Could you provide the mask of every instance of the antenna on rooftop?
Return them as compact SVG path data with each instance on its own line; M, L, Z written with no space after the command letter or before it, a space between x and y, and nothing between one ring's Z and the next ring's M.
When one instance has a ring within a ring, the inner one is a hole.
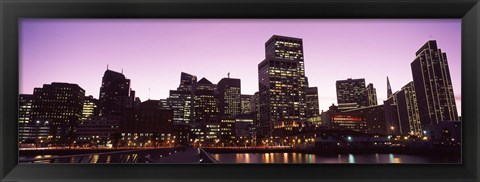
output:
M150 87L149 90L149 95L148 100L150 100Z
M107 65L107 71L108 69L108 63Z
M123 69L122 67L121 73L123 74Z
M227 75L228 77L229 79L230 77L230 73L229 71Z

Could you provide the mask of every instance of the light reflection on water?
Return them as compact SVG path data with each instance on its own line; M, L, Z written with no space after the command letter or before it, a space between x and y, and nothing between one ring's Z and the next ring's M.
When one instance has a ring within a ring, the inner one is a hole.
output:
M426 163L461 163L460 158L451 157L447 156L443 157L437 157L421 156L398 154L341 154L330 156L324 156L312 154L292 153L226 153L224 154L212 154L213 157L221 163L353 163L361 164L380 163L415 163L419 164Z

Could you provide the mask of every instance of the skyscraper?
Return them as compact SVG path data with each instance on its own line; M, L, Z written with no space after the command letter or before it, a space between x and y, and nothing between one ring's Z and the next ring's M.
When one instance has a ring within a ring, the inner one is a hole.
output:
M249 113L250 111L250 103L252 95L243 95L242 93L241 98L241 113Z
M306 117L308 121L312 123L319 124L320 120L319 104L318 95L318 88L316 87L308 87L306 90Z
M119 112L120 112L122 108L126 108L133 107L134 100L135 96L131 94L130 80L125 78L125 76L121 73L115 72L107 69L104 74L102 81L102 85L100 89L99 102L99 116L102 117L120 116Z
M34 96L32 114L32 121L38 123L44 123L49 125L50 127L49 135L53 137L50 139L51 145L70 145L75 138L74 128L80 123L82 116L82 112L85 96L85 92L81 87L76 84L64 83L52 83L50 84L44 84L42 88L35 88L33 95Z
M416 53L416 58L411 64L413 80L416 93L418 108L420 116L421 125L425 126L445 121L458 121L459 119L457 111L455 99L452 86L446 53L437 47L437 42L434 40L428 40Z
M262 62L258 64L260 109L260 120L258 132L259 136L265 137L274 135L274 128L281 133L284 131L291 131L297 129L302 126L301 122L305 121L306 100L305 93L306 86L303 51L303 44L302 39L298 38L289 37L274 35L265 44L265 53L266 57Z
M400 123L400 128L403 135L412 134L422 134L421 130L420 119L415 89L413 82L410 82L404 86L400 91L395 94L396 99L398 108L398 115Z
M415 89L413 82L408 82L401 90L391 94L389 98L384 102L385 115L387 123L388 133L394 135L402 135L417 134L421 134L421 128L418 108Z
M387 77L387 98L391 96L393 94L392 91L388 76Z
M241 83L240 79L230 78L223 78L218 82L217 86L219 107L219 114L222 116L229 117L233 117L237 114L241 113Z
M82 122L85 121L90 120L96 117L98 113L97 107L98 103L98 100L94 98L90 95L91 96L85 97L83 105L82 116Z
M366 90L365 83L365 79L352 79L350 78L346 80L336 80L337 102L340 110L341 109L347 109L347 107L343 107L348 105L348 109L352 109L356 107L368 106L368 103Z
M179 87L175 90L170 90L170 94L167 100L169 105L173 111L174 114L173 119L173 124L189 124L193 118L193 89L197 81L197 77L193 75L186 73L182 72L181 74L180 83Z
M369 83L366 88L367 102L367 106L373 106L377 105L377 97L376 90L373 85L372 83Z
M195 123L204 125L204 124L218 121L218 117L219 111L218 106L218 102L217 98L215 94L215 85L205 78L201 78L197 83L194 90L194 109Z

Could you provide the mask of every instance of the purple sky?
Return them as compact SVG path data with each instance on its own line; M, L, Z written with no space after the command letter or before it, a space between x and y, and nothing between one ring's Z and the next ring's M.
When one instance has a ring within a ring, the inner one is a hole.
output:
M215 84L229 72L232 78L241 78L242 86L242 94L252 94L258 90L258 78L257 65L265 58L264 43L274 34L302 38L304 45L305 72L309 78L310 86L318 86L320 110L328 110L329 105L336 102L335 81L348 78L365 78L367 83L373 83L377 90L379 105L386 99L386 79L388 75L394 92L412 80L410 64L415 57L415 52L429 39L437 40L438 45L448 56L454 91L459 111L461 111L461 74L461 39L461 19L425 20L172 20L165 19L149 20L103 20L21 19L20 24L20 93L32 93L34 87L41 87L44 83L59 82L78 83L88 94L98 98L101 79L108 63L110 70L121 71L132 81L132 87L142 100L167 98L170 90L178 88L181 71L195 75L200 79L204 76Z

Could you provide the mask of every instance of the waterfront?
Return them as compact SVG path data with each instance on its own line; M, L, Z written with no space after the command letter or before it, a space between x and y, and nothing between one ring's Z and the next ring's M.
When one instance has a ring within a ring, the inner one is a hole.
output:
M221 163L287 163L292 164L299 163L303 164L308 163L328 163L332 164L335 163L368 164L402 163L416 164L439 163L461 163L461 157L443 156L431 156L417 155L395 154L343 154L322 156L314 154L290 153L223 153L221 154L212 154L213 157Z

